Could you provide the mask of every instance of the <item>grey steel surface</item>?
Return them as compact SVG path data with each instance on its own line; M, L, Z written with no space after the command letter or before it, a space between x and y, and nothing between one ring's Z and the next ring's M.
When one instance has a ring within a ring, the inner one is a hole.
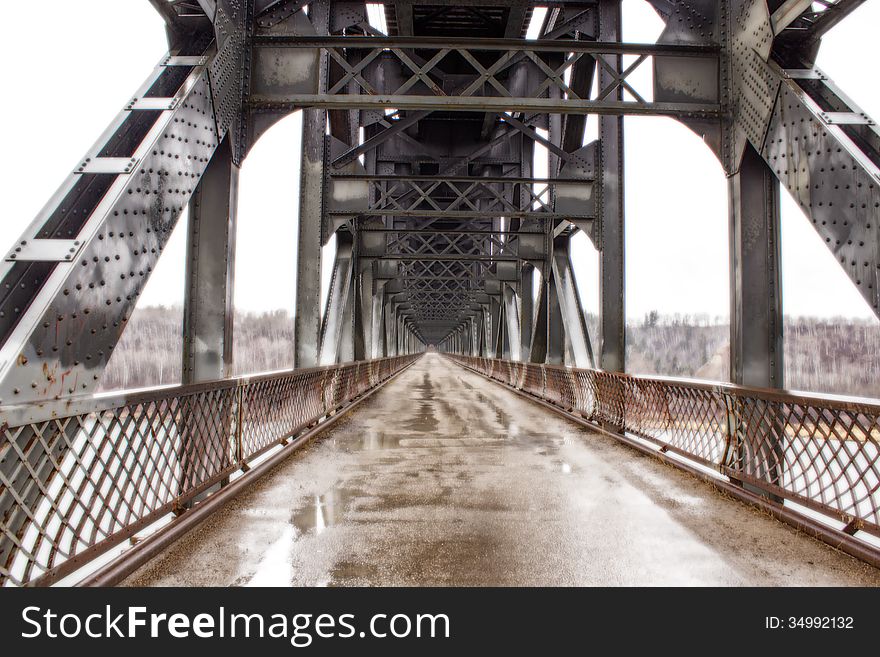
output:
M732 382L745 385L784 388L783 373L782 290L779 182L753 147L748 144L739 171L729 179L730 228L731 328L730 370Z
M272 124L296 109L304 113L298 234L294 360L298 366L410 354L430 345L458 354L625 371L624 114L668 114L702 136L730 178L732 375L736 381L781 387L782 352L777 193L780 183L792 194L863 297L880 314L880 127L814 64L822 36L860 4L860 0L651 0L666 26L656 45L622 42L619 0L550 3L398 0L383 5L388 34L369 24L365 4L330 0L215 0L151 2L165 19L170 50L131 98L120 98L120 112L0 263L0 414L33 402L37 413L64 414L91 396L183 209L191 207L183 381L202 381L230 374L236 175L252 146ZM575 230L585 231L600 253L600 336L588 335L568 245ZM321 250L335 234L338 243L333 290L321 313ZM599 114L599 139L584 144L585 114ZM524 38L537 5L548 8L535 40ZM535 172L534 155L541 147L548 152L549 173ZM651 67L651 87L639 87L640 73ZM189 421L184 432L192 439L204 431Z
M226 138L221 144L216 155L211 161L190 202L186 265L186 281L184 310L182 382L186 384L226 378L233 374L233 305L239 169L232 161L231 139Z

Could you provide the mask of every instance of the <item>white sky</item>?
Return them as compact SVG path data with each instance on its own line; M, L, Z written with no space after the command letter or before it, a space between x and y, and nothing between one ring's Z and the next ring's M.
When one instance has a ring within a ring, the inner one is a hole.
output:
M162 22L146 0L41 0L39 40L26 29L9 29L0 44L7 94L0 108L7 154L0 162L4 213L0 227L0 248L12 244L164 53L166 47ZM627 316L636 320L653 308L665 313L705 313L722 316L728 314L728 277L726 183L720 165L698 137L670 118L626 118L627 160ZM281 121L254 149L242 169L235 299L238 307L247 310L293 309L299 156L299 114ZM797 315L872 317L870 310L807 221L783 191L783 271L785 312ZM880 118L880 85L865 83L876 78L876 26L880 24L880 2L867 2L825 38L818 64L869 114ZM181 222L141 298L143 304L182 303L185 230ZM624 37L630 41L654 42L663 24L643 0L624 0ZM597 311L596 253L584 237L576 247L576 267L588 310ZM29 25L33 20L33 7L24 2L3 6L6 26ZM651 82L646 64L640 89Z

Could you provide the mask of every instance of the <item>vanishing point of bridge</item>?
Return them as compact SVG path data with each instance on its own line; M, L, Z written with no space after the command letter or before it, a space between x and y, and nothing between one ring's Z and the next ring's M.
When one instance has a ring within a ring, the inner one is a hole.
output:
M149 0L165 19L170 49L2 261L0 302L0 585L139 583L556 583L877 584L880 559L880 404L784 392L778 197L785 186L874 311L880 313L880 130L814 63L823 36L863 0L647 0L667 26L656 44L622 42L620 0L529 3L518 0L397 0L379 4L322 0ZM699 135L718 158L729 180L731 384L627 376L625 358L624 115L673 116ZM293 371L232 378L232 300L239 168L253 145L273 124L296 110L303 114ZM93 393L172 230L185 208L189 208L182 386L98 396ZM599 331L589 334L573 272L570 240L583 231L600 253ZM327 303L321 305L321 253L334 236L336 251ZM598 140L585 140L586 118L598 115ZM291 460L291 453L320 436L333 436ZM537 150L547 153L546 173L535 166Z

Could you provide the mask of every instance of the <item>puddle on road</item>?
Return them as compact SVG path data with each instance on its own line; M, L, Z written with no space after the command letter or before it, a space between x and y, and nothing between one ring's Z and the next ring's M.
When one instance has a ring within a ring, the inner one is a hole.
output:
M421 402L415 417L405 424L404 428L412 431L416 431L426 433L436 432L439 426L439 422L435 414L434 409L433 402Z
M328 528L342 521L346 510L351 500L362 493L358 491L354 491L343 488L335 488L322 495L315 497L312 503L297 510L291 520L301 536L313 531L318 536Z
M505 444L504 438L463 437L461 438L415 438L403 439L399 442L401 447L476 447L497 446Z
M391 435L384 432L371 431L367 431L364 435L360 444L359 448L364 451L372 451L392 449L398 448L401 437L400 435Z
M429 374L425 373L422 379L422 383L413 388L421 393L420 399L433 401L434 397L434 388L431 382Z

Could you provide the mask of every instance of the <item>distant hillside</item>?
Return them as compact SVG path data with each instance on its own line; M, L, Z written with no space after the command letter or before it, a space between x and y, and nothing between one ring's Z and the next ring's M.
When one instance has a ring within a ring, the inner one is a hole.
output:
M880 322L838 319L785 318L786 384L788 388L880 398ZM628 371L639 374L658 374L724 381L728 379L729 328L725 320L701 315L664 315L654 312L627 327L627 353ZM105 372L100 386L104 390L152 386L180 382L182 308L150 307L137 309ZM245 374L292 367L293 320L284 310L266 313L237 313L235 317L235 374ZM589 315L586 320L593 336L597 335L598 319Z

